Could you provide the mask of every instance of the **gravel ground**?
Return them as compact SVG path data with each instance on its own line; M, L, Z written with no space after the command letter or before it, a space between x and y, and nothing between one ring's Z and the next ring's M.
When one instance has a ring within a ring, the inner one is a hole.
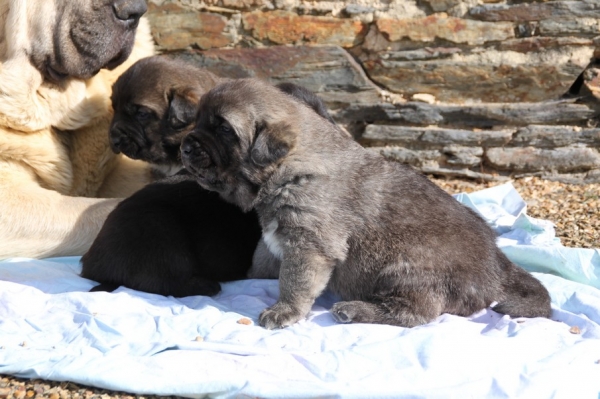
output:
M576 185L547 181L532 177L513 181L513 185L528 204L528 215L552 221L556 226L556 235L566 247L600 248L600 184ZM177 398L174 396L142 396L88 387L68 382L57 382L19 379L8 376L0 376L0 399L44 398L59 399L161 398ZM451 194L462 192L472 192L493 186L499 183L477 182L464 180L437 178L430 178L437 184Z
M550 181L532 177L513 180L513 185L521 196L528 204L527 214L532 217L549 220L555 224L556 235L564 246L584 248L600 248L600 184L576 185ZM476 183L472 181L450 179L432 178L432 180L449 193L471 192L494 186L502 183Z

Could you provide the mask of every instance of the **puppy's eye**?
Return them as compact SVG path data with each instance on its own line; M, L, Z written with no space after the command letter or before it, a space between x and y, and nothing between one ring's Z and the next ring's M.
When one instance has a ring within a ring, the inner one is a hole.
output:
M231 133L233 130L228 124L224 123L223 123L217 128L220 133Z
M149 119L153 114L153 111L146 107L139 107L136 111L135 115L138 120L141 121L145 121Z

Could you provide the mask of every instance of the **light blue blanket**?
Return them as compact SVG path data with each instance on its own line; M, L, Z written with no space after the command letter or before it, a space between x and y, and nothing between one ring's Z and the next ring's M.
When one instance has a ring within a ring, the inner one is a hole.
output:
M95 283L79 277L79 257L42 260L16 259L0 262L0 373L32 378L68 381L132 393L226 398L237 397L304 398L313 397L454 398L599 398L600 388L600 251L563 248L555 237L551 223L525 216L525 204L510 184L467 195L457 195L457 199L479 211L500 234L498 243L511 259L534 273L552 293L553 319L509 319L486 308L468 318L444 314L431 323L411 329L377 325L338 325L327 311L334 299L328 295L321 296L307 319L285 330L268 331L256 325L259 312L276 301L278 291L277 281L249 280L223 284L223 291L215 297L191 297L176 299L120 288L114 293L87 293ZM243 318L251 319L251 325L237 323Z

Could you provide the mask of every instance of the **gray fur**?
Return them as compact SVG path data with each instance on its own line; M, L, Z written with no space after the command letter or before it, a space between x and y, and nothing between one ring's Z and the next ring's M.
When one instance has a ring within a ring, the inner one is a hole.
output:
M270 329L288 326L305 317L317 296L327 287L344 299L330 310L339 322L382 323L409 327L426 323L445 312L465 316L498 302L494 309L512 316L549 317L551 312L549 293L534 277L510 262L495 244L495 234L480 217L411 168L385 159L366 150L310 108L266 83L255 79L246 79L221 84L202 97L196 128L182 142L182 161L203 187L220 193L222 197L246 210L256 209L266 238L255 254L252 276L259 277L262 272L273 273L268 252L282 261L279 276L280 296L276 304L264 311L259 318L260 324Z

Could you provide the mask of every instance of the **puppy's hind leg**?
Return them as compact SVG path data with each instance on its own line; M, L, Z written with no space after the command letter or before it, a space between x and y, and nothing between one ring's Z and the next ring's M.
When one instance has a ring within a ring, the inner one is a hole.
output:
M377 281L373 295L368 296L367 301L345 301L336 303L331 310L333 316L339 323L362 323L385 324L407 327L411 327L428 323L441 314L444 307L444 299L430 279L423 276L413 275L412 277L395 275L391 273L383 273Z
M431 298L425 298L423 294L415 293L411 293L407 295L373 299L372 301L345 301L336 303L331 310L333 316L339 323L361 323L384 324L406 327L412 327L430 322L441 313L441 302L432 301Z

